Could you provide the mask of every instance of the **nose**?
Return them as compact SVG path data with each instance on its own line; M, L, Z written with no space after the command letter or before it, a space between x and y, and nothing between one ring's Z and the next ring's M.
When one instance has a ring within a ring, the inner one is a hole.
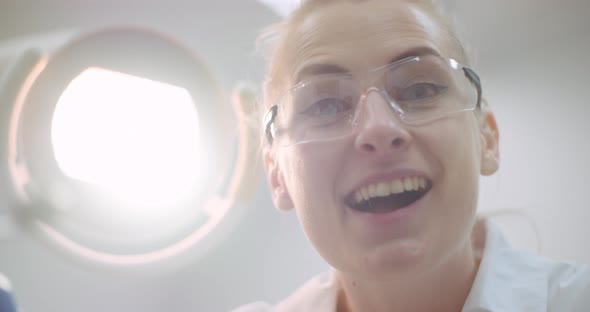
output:
M380 93L377 89L370 89L361 100L357 128L357 134L355 138L355 148L362 153L379 156L380 155L389 156L386 154L404 149L408 146L412 139L411 135L395 111L391 108L384 95Z

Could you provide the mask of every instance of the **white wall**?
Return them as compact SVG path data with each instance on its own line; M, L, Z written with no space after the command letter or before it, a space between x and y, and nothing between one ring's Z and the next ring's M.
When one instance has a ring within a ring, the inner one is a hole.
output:
M590 133L590 98L588 94L590 42L588 34L559 38L548 38L546 43L525 51L513 59L506 60L504 66L489 70L484 81L490 103L496 113L500 129L501 169L497 176L486 180L482 203L483 209L510 208L523 209L529 216L531 220L497 220L515 226L525 227L524 231L515 228L506 230L515 235L532 235L529 222L535 222L540 231L538 239L541 247L540 253L559 259L574 259L590 264L590 246L586 240L590 235L588 224L590 217L590 206L587 201L590 171L590 143L588 137ZM527 237L526 247L532 248L536 242ZM514 237L516 241L523 237Z
M519 209L527 215L523 218L515 215L493 218L504 228L506 233L515 244L553 258L574 260L590 264L590 245L586 241L590 234L587 222L590 217L590 207L587 202L590 171L590 143L587 137L590 132L590 98L587 93L590 67L590 2L582 0L548 1L517 1L500 0L492 2L455 0L449 2L457 17L461 33L470 50L475 69L482 75L484 94L496 115L500 132L501 167L497 175L483 180L480 208L484 212L501 209ZM532 225L536 226L538 233L534 231Z

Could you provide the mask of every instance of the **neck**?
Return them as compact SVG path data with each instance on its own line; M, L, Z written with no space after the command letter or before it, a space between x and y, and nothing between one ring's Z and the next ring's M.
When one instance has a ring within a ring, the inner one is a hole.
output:
M379 312L404 311L461 311L469 293L478 268L479 262L474 255L473 249L469 241L446 261L429 270L425 273L420 274L403 272L394 276L389 276L383 280L367 280L339 272L338 275L342 288L338 298L338 312L348 312L371 311Z

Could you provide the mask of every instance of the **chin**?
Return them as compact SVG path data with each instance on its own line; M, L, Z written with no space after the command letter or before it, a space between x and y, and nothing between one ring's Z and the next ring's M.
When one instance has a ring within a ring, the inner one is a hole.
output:
M358 258L357 271L365 276L377 279L390 275L411 274L416 274L416 272L422 272L432 266L428 252L428 249L424 242L417 239L399 239L380 246L375 247L371 250L367 250Z

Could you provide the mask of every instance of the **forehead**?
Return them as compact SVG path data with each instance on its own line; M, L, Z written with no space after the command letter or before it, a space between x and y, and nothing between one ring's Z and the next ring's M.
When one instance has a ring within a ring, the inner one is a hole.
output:
M289 75L292 84L306 77L299 74L306 73L306 68L320 64L334 65L352 71L366 70L387 64L399 57L407 56L407 51L420 50L432 50L441 55L449 56L450 40L443 30L430 16L413 6L402 1L388 0L361 1L359 2L343 1L320 7L308 14L294 30L287 44Z

